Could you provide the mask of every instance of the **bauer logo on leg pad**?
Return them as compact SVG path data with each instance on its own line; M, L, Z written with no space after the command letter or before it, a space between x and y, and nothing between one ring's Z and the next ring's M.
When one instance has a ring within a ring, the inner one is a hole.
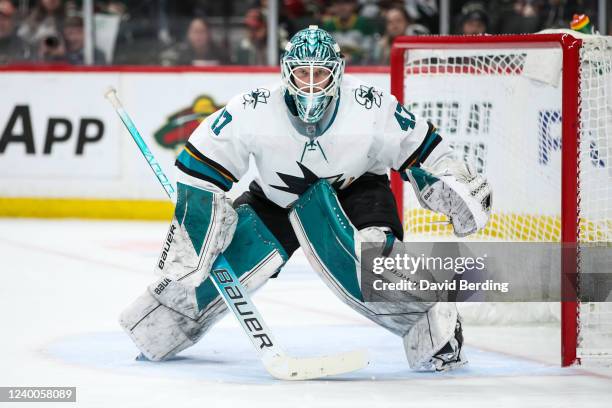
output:
M163 270L168 254L169 251L174 238L174 232L176 228L176 226L172 223L165 242L164 245L163 250L158 263L159 270Z
M164 278L162 282L160 282L156 288L155 287L154 292L158 295L160 295L165 288L170 284L171 280L167 278Z

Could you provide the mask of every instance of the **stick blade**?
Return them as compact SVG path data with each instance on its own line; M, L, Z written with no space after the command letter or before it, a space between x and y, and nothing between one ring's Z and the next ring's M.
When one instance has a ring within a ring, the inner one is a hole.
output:
M268 358L264 357L263 362L266 369L271 375L278 379L285 380L306 380L319 378L347 373L362 369L369 365L369 359L367 351L363 350L354 351L327 356L304 358L295 358L284 355L275 355Z

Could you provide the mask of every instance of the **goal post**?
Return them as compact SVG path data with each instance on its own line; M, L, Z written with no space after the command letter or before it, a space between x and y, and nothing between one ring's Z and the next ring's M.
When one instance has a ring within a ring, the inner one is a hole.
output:
M562 242L563 246L560 275L562 295L561 310L561 336L562 366L579 363L582 358L603 358L612 360L612 308L610 302L585 306L569 297L579 285L579 249L582 242L612 246L612 37L590 36L564 30L525 35L448 36L413 36L397 38L391 50L391 92L410 110L431 120L451 143L456 154L476 163L477 170L487 176L493 188L493 210L489 226L476 236L476 240ZM391 181L406 236L450 236L451 229L440 222L444 218L420 208L397 173L393 172Z

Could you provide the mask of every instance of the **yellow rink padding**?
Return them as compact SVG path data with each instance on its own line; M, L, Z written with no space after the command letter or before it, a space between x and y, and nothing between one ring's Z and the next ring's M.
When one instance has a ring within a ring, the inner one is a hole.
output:
M473 235L472 238L485 240L490 239L514 241L559 242L561 235L561 217L527 214L501 213L493 213L485 229ZM452 236L452 226L447 223L447 217L424 209L412 208L404 211L404 229L406 234L433 236ZM608 219L601 220L580 220L580 242L610 242L612 238L612 220Z
M25 217L48 218L77 218L100 219L168 220L172 219L173 205L166 200L86 199L42 198L0 198L0 217Z

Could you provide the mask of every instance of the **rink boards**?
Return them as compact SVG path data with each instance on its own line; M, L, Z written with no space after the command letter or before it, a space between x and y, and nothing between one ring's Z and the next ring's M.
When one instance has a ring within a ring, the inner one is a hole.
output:
M201 121L227 103L234 95L260 87L268 87L280 78L278 69L254 67L162 68L68 68L64 67L3 69L0 78L0 86L3 96L0 100L0 216L76 216L80 217L162 219L167 218L171 211L161 191L114 111L103 95L110 86L115 87L121 100L157 159L172 177L174 160L188 137ZM362 79L387 90L389 86L388 68L375 68L347 70ZM243 189L251 177L246 176L234 194Z

